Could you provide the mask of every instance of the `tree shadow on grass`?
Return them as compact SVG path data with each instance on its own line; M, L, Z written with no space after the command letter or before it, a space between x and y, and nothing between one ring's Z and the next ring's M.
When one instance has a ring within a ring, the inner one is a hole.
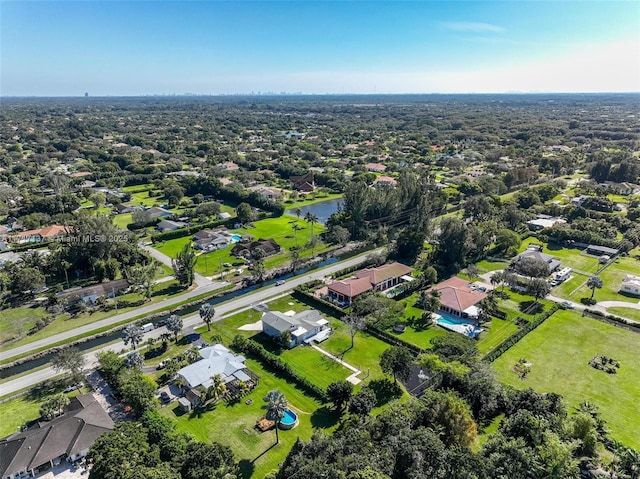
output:
M531 300L529 301L524 301L519 304L519 308L520 312L525 313L531 315L538 314L544 310L544 305L540 303L535 304L537 303Z
M278 444L274 443L266 449L251 461L250 462L252 466L256 461L266 454L273 448Z
M387 379L377 379L369 382L368 386L374 393L376 397L376 406L381 406L389 402L402 396L402 390L399 385L394 382Z
M313 428L319 428L323 429L330 428L337 424L340 420L340 416L336 412L332 411L325 406L325 407L320 408L313 412L310 419Z
M253 462L247 459L241 459L238 464L240 471L240 477L243 479L248 479L252 476L255 469Z

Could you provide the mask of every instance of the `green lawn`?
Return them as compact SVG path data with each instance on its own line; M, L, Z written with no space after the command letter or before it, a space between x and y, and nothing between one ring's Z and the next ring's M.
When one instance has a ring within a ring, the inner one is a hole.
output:
M265 258L265 268L270 269L284 264L289 261L288 250L296 245L302 246L308 243L311 237L311 228L310 224L294 216L284 215L277 218L269 218L253 222L254 227L229 230L231 234L250 235L256 239L264 239L273 238L285 251L281 253ZM231 255L232 245L225 248L207 253L199 254L195 268L197 272L206 276L216 275L220 273L221 264L237 262L238 258ZM190 236L175 239L156 244L154 247L164 254L174 258L185 245L191 241ZM325 230L324 226L320 224L314 224L314 235L319 239L319 234ZM320 241L315 249L315 255L329 248ZM307 248L301 252L301 259L311 256L311 249ZM297 231L297 240L292 226L296 222L301 229ZM223 268L224 274L234 274L230 271L235 268Z
M640 362L637 357L640 350L640 335L597 320L584 317L573 311L558 311L499 358L492 364L502 382L518 388L532 387L541 392L555 392L564 396L570 406L575 406L587 400L596 404L612 432L611 436L631 447L640 448L640 415L637 410L640 399ZM621 365L617 374L611 375L590 367L587 362L597 354L615 358ZM531 373L522 381L511 369L521 357L531 363Z
M480 335L478 342L478 349L484 355L499 345L503 341L513 334L518 328L516 324L512 321L499 319L494 317L490 322L482 325L483 331Z
M0 344L3 344L21 336L33 328L37 320L48 315L43 307L34 308L30 307L19 307L21 308L5 309L0 311Z
M322 194L318 193L313 198L310 194L303 197L296 201L286 200L284 204L287 210L304 207L313 204L334 199L341 198L343 194Z
M603 271L599 275L603 281L603 289L596 289L594 297L597 301L603 301L616 300L637 303L639 298L623 295L618 292L623 279L627 274L637 275L640 270L640 261L634 257L619 257L614 260L614 263L609 266ZM574 294L573 298L577 299L591 295L591 290L585 285Z
M638 321L640 321L640 310L631 308L621 307L613 307L611 308L607 308L608 313L620 316Z
M247 367L260 376L260 384L254 391L239 402L229 405L220 402L213 410L199 414L190 414L176 415L176 402L161 409L162 414L175 420L179 429L191 434L198 440L208 442L218 442L232 448L236 459L240 461L242 472L242 478L262 478L282 462L297 439L309 440L315 427L330 432L336 424L336 418L319 403L305 395L292 384L264 370L259 362L247 358ZM256 421L264 415L262 398L272 389L277 389L285 394L291 408L298 414L299 426L289 431L280 431L280 444L273 447L275 440L275 431L259 432L254 428ZM254 402L248 405L244 402L249 398Z
M583 275L572 271L570 279L551 289L553 295L572 300L578 300L580 297L575 294L571 294L578 288L589 279L589 276Z
M483 274L492 271L500 270L505 269L508 265L508 263L484 260L475 264L478 268L480 274Z

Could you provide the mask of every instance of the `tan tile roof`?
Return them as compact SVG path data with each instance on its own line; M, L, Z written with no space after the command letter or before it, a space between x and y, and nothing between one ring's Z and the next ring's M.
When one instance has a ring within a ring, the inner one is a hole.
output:
M355 274L357 278L368 278L371 284L375 285L391 278L395 278L410 274L415 269L397 262L396 262L375 268L367 268L359 271Z
M22 237L40 235L45 238L50 237L56 236L60 234L66 233L66 226L54 225L48 227L37 229L25 231L18 233L17 236Z
M436 285L432 289L440 292L440 304L459 311L463 311L479 302L486 297L485 293L475 290L471 290L468 281L455 276Z
M372 286L368 278L364 277L365 278L349 279L334 282L328 286L329 290L347 297L353 298L365 292L372 290Z

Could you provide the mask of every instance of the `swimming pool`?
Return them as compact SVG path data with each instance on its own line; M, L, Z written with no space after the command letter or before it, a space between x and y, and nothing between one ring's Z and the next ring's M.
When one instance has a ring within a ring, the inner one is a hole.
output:
M445 313L438 313L436 316L435 323L448 330L456 332L472 338L477 337L483 330L470 320L466 320L462 318L452 316Z
M294 427L298 424L298 419L297 414L289 409L287 409L284 414L280 422L280 428L284 430L292 429Z
M242 240L242 238L241 236L236 234L232 234L231 236L234 241L238 242Z

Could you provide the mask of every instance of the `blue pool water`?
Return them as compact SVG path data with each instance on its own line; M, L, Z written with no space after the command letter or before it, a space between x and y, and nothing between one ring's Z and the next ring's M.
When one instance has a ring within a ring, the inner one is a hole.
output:
M437 313L442 317L437 321L444 324L455 325L474 325L474 323L461 318L457 318L452 316L446 316L441 312Z
M232 235L231 235L233 239L237 242L241 241L242 237L240 235L234 234Z
M482 332L482 328L478 327L471 321L441 312L437 313L440 317L436 320L436 324L437 324L444 328L464 335L473 338L477 337Z
M297 419L297 415L292 411L290 410L286 410L282 419L281 420L281 424L284 425L290 425L294 424Z

